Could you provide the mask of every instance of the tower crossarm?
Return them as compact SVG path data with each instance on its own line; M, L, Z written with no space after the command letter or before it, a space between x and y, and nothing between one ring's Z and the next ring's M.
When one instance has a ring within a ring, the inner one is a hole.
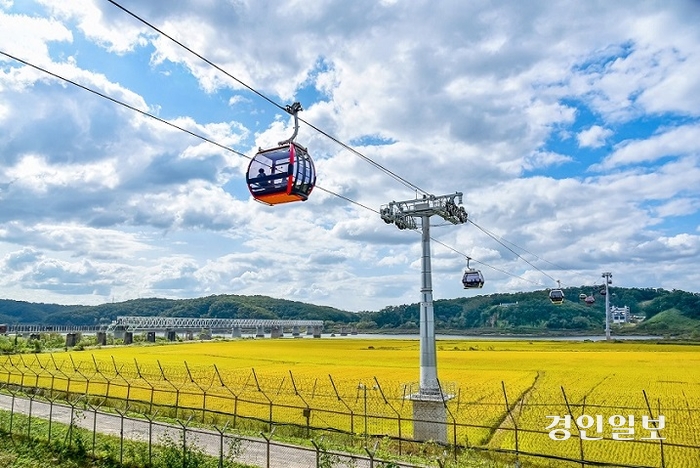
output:
M462 204L463 193L459 192L451 194L439 196L429 195L422 198L403 201L393 201L386 205L380 206L380 215L384 221L388 224L394 223L400 229L416 229L416 223L414 218L436 215L453 224L462 224L466 222L468 216Z

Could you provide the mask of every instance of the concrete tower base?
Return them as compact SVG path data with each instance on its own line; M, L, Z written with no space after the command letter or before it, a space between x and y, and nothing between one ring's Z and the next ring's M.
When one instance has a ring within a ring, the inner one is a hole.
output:
M407 398L412 401L413 411L413 436L414 440L425 441L432 441L445 444L447 443L447 414L445 402L453 398L453 395L428 394L414 393Z

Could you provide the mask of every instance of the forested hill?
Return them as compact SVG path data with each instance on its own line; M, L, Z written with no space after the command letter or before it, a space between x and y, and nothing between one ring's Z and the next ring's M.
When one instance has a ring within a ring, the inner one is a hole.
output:
M14 324L18 323L56 325L92 325L109 323L117 317L127 315L189 317L234 318L287 319L305 319L347 323L357 320L356 314L329 307L261 296L218 295L199 298L177 300L156 298L138 299L115 303L109 303L96 306L67 306L6 300L0 300L0 323Z
M324 320L328 328L341 324L354 324L361 330L416 329L419 323L419 303L388 307L377 311L349 312L329 307L261 296L218 295L200 298L176 300L154 298L133 300L96 306L71 306L4 300L0 300L0 323L18 324L69 325L96 325L109 323L119 315L130 315L233 318L294 319ZM545 291L486 295L435 301L435 325L438 330L469 330L484 328L508 331L539 329L545 332L549 330L598 330L603 328L605 297L592 287L564 288L565 300L560 306L551 304ZM646 317L636 328L642 333L693 332L700 334L700 294L676 290L628 288L615 287L611 290L610 305L619 307L628 306L633 315ZM592 306L579 299L579 294L594 295L596 301Z
M496 294L446 300L437 300L434 304L436 328L444 330L459 330L485 328L507 331L529 330L599 330L605 327L605 297L591 287L573 288L564 288L565 300L561 305L553 305L549 300L547 291L505 294ZM696 333L700 337L700 294L677 290L626 288L611 288L610 305L618 307L628 306L632 315L645 318L634 328L641 333ZM362 328L417 328L419 321L419 303L408 305L387 307L377 312L361 313ZM595 297L595 304L589 305L578 298L582 294Z

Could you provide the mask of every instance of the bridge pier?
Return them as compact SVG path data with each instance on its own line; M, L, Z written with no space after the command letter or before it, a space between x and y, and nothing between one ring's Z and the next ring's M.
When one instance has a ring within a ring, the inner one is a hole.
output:
M232 337L235 338L240 338L242 337L242 333L241 328L242 327L234 326L232 330Z
M129 345L133 343L133 332L130 331L126 331L124 335L124 343L125 345Z
M156 332L152 331L148 331L146 337L146 341L150 343L155 343L156 341Z
M321 338L321 331L322 327L320 326L313 326L313 338Z
M340 336L347 336L347 330L345 326L341 326L340 329Z
M78 335L77 333L71 332L73 333L68 333L66 336L66 342L65 346L68 348L73 347L75 347L79 340Z
M263 338L265 337L264 326L260 325L256 327L256 338Z
M292 328L292 335L294 338L298 338L300 337L300 333L299 326L295 325Z
M172 330L167 330L166 333L167 340L172 342L177 340L177 336L176 331Z
M274 325L271 330L271 338L280 338L284 336L282 326L276 325Z
M106 332L97 332L96 337L96 344L99 346L105 346L107 343L107 337Z

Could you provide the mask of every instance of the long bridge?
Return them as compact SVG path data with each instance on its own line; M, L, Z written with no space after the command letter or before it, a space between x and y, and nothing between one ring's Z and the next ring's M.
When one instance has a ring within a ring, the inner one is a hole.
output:
M285 328L291 328L293 336L300 336L300 328L306 328L308 334L320 338L323 325L323 320L292 320L270 319L249 319L205 318L183 317L137 316L118 316L107 328L107 332L111 332L118 336L123 337L124 333L143 332L154 332L175 333L180 332L190 334L198 332L230 332L235 337L240 337L243 329L256 330L256 336L263 337L266 329L271 330L271 337L282 337Z
M178 339L178 334L187 340L193 340L197 336L201 339L211 339L213 333L230 333L233 338L242 337L242 330L255 331L255 338L264 338L268 329L270 338L279 338L284 336L285 330L290 331L293 337L300 337L302 329L315 338L320 338L323 327L323 320L254 319L250 318L240 319L184 317L138 316L119 316L108 325L77 326L69 325L13 324L0 324L0 334L23 334L32 339L38 339L43 332L66 334L66 347L74 346L80 339L80 334L96 334L98 344L106 345L108 333L128 344L132 343L135 332L146 332L146 341L155 342L157 333L161 333L171 342ZM340 329L340 336L357 335L357 328L352 325L342 325Z

